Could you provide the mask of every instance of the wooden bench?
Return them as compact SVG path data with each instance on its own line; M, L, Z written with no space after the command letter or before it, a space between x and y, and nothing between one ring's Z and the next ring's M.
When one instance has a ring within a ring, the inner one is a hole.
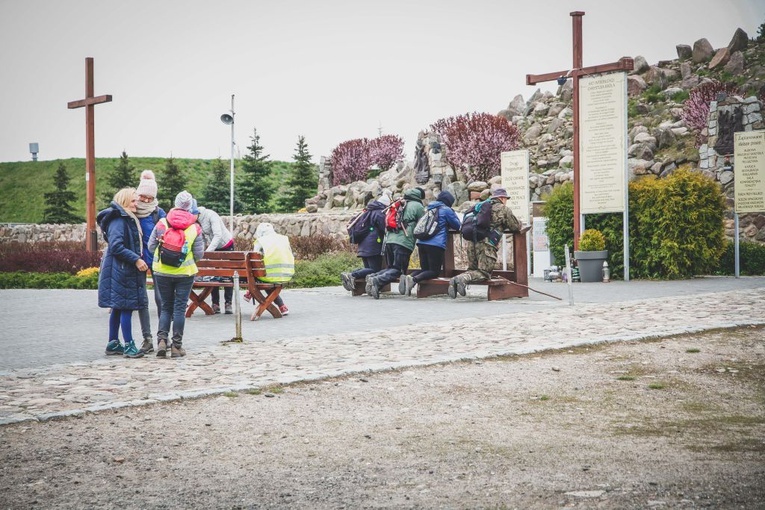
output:
M204 281L199 279L207 277L216 278L233 278L234 272L238 272L241 289L245 287L256 303L256 308L249 319L256 320L267 310L275 318L281 318L282 314L274 301L283 288L282 284L264 283L257 279L266 275L265 268L262 256L259 252L225 251L205 252L203 258L197 261L198 272L190 295L190 299L185 316L190 317L197 308L201 308L207 315L214 315L214 310L205 301L215 287L233 287L233 281Z

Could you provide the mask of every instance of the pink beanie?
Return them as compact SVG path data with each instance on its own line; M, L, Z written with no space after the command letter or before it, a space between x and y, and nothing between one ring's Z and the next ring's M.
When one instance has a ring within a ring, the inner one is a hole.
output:
M139 184L137 188L137 194L141 195L150 196L156 198L157 196L157 184L155 180L155 176L153 172L147 169L141 172L140 180Z

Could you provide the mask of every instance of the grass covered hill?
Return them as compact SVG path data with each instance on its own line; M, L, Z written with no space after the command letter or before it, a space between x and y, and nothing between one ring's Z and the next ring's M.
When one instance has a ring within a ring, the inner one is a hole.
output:
M55 191L54 177L60 163L64 164L71 179L68 189L75 193L74 212L84 218L86 210L85 158L72 158L61 160L13 162L0 163L0 212L0 223L41 223L46 205L44 197L45 193ZM188 159L177 158L173 159L187 179L187 190L197 197L201 192L215 160ZM105 177L118 165L120 158L96 158L96 209L107 206L102 198L107 186ZM157 177L160 199L166 199L162 194L161 176L166 164L166 158L151 158L129 157L130 164L135 167L137 176L143 169L151 169ZM283 185L293 164L288 162L273 161L271 166L272 178L277 190ZM277 191L273 198L274 207L281 192ZM235 171L239 174L239 161L237 161Z

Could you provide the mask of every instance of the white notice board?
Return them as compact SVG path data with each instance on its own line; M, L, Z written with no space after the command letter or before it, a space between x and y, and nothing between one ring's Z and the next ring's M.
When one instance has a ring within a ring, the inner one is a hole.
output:
M522 223L526 225L530 224L529 198L529 150L519 150L515 151L501 152L501 180L503 187L507 190L508 198L507 206L509 206L514 214Z

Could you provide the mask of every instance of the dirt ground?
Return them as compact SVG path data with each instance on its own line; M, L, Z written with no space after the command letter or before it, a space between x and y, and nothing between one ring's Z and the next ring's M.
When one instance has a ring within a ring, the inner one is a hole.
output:
M0 427L0 508L299 508L322 509L389 508L519 509L564 507L585 508L765 508L765 329L745 328L645 342L620 343L513 357L366 374L200 399L118 410L40 423L22 423Z

